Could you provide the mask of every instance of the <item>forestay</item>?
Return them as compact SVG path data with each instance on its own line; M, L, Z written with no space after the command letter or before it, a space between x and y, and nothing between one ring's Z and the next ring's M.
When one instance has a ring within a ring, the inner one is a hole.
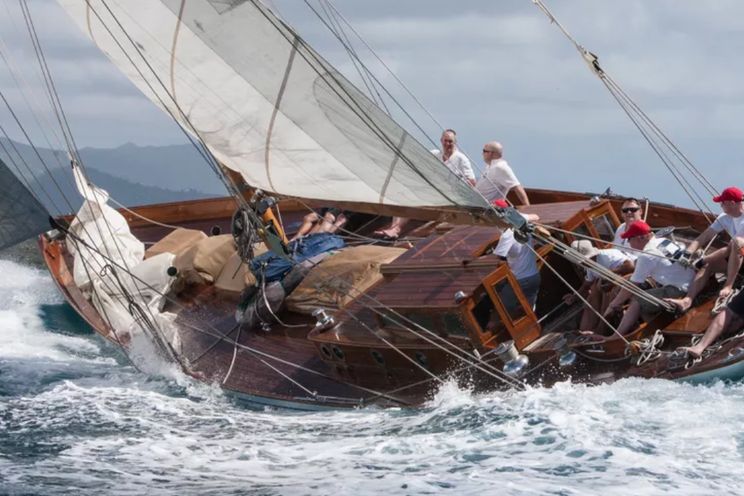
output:
M256 0L59 0L79 25L109 57L147 96L173 114L188 131L192 126L220 162L240 173L251 186L285 195L313 199L414 207L485 206L485 202L324 60L293 31ZM144 55L152 70L147 67L139 52ZM125 55L117 42L127 50Z

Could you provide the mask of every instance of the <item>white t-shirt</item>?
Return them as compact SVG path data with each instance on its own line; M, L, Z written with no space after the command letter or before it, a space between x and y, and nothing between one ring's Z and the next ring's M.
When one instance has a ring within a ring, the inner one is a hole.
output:
M621 234L625 232L626 228L626 224L624 221L617 229L615 232L613 242L614 247L622 251L627 254L627 255L634 263L637 258L637 252L633 251L629 246L627 239L622 239Z
M520 280L538 273L535 252L529 248L535 245L531 236L529 240L529 247L516 241L512 229L506 229L502 234L496 247L492 252L498 256L505 257L510 269L516 278Z
M652 278L659 284L663 286L669 285L674 286L681 290L686 292L695 275L694 269L684 267L678 263L674 263L663 255L657 245L662 241L657 238L652 238L647 244L643 251L638 257L636 262L635 269L630 280L635 283L641 284L648 278Z
M497 199L504 199L508 193L512 188L521 184L508 164L506 160L502 159L492 160L480 178L477 182L475 188L479 192L490 202Z
M630 260L630 258L624 251L612 248L610 249L605 249L599 250L599 252L595 259L598 264L610 270L614 270L622 266L625 262ZM590 282L595 280L600 276L594 271L590 269L587 271L585 279Z
M731 236L744 236L744 215L740 215L739 217L733 217L722 212L711 225L710 228L719 233L723 231L727 232Z
M455 149L452 155L447 160L443 162L448 168L460 178L468 180L475 180L475 175L470 160L465 155L457 149ZM439 150L432 150L432 153L440 160L442 160L443 152Z

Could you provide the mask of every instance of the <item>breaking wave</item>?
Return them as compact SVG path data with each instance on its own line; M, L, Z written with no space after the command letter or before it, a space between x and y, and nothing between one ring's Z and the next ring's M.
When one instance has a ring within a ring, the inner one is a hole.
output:
M744 384L694 386L663 381L627 380L595 388L565 383L549 389L477 395L448 383L421 409L373 409L309 413L246 407L212 387L194 382L173 370L155 376L138 372L120 351L95 335L64 303L45 271L0 259L0 420L0 493L65 494L320 494L609 494L738 494L742 484L741 465L744 447Z

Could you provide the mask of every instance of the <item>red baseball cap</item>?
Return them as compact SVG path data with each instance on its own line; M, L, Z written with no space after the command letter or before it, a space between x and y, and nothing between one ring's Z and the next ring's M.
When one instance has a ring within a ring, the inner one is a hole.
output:
M509 206L506 200L504 199L497 199L492 201L492 205L496 206L497 207L506 208Z
M725 201L729 201L740 202L744 200L744 194L739 188L733 187L729 187L724 189L720 195L713 197L713 202L719 203Z
M627 239L632 238L638 236L642 236L651 233L651 228L646 222L638 220L640 221L635 221L628 225L625 232L621 234L621 239Z

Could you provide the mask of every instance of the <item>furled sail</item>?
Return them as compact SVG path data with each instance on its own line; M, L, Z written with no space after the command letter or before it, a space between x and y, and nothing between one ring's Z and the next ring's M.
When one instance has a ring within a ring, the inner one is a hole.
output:
M257 0L58 0L86 33L148 97L178 119L184 129L194 130L223 165L240 173L248 184L269 191L300 198L410 207L483 207L486 203L427 150L309 47L300 37Z
M50 229L49 219L50 215L43 205L37 200L5 164L0 159L0 182L3 188L3 192L0 196L0 250L7 248L39 234Z

